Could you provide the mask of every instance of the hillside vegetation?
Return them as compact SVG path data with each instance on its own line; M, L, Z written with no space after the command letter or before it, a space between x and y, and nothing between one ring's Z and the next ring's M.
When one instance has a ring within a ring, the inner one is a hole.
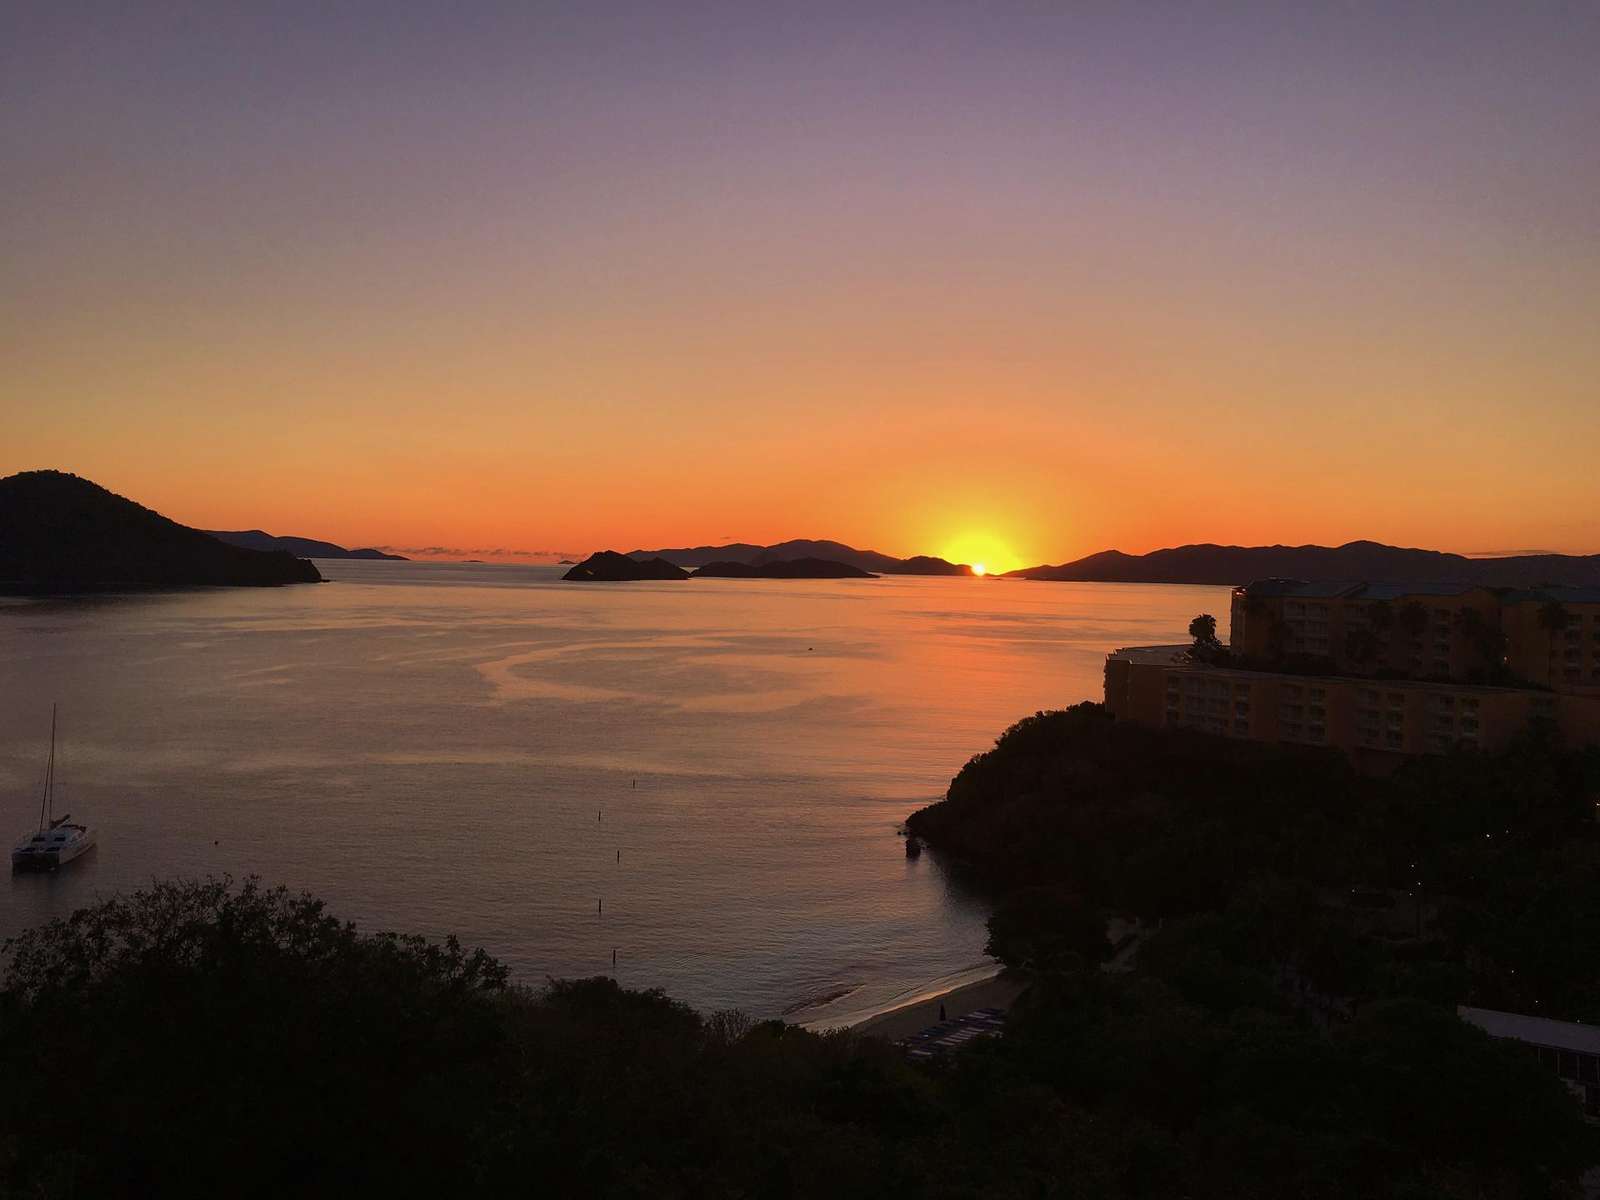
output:
M1446 1197L1467 1200L1568 1197L1600 1149L1563 1084L1533 1058L1457 1019L1458 1001L1593 1020L1600 1014L1594 759L1533 738L1503 757L1420 760L1383 782L1357 778L1335 757L1122 726L1088 705L1025 719L961 771L944 801L912 817L912 828L1006 895L990 924L991 952L1033 978L1002 1035L930 1064L911 1064L892 1046L846 1033L824 1036L735 1013L701 1015L657 992L629 992L604 977L521 989L489 955L407 936L361 934L308 897L223 881L159 884L22 935L0 953L0 1195L49 1197L513 1194L624 1197L926 1197L1247 1200ZM1104 970L1108 912L1141 917L1145 934Z
M1046 975L1003 1036L931 1066L912 1066L890 1045L845 1034L824 1036L727 1012L704 1017L656 992L628 992L603 977L520 990L488 955L408 937L360 934L308 897L216 880L162 885L103 903L6 944L0 1015L0 1195L65 1197L534 1195L656 1198L817 1197L1141 1197L1556 1196L1593 1154L1590 1133L1553 1077L1437 1008L1414 1002L1376 1004L1331 1034L1311 1027L1267 988L1229 999L1179 970L1129 980L1070 968Z
M0 479L0 592L45 593L195 586L266 586L322 580L312 563L281 551L265 552L227 544L207 534L180 524L75 475L54 471L31 471Z

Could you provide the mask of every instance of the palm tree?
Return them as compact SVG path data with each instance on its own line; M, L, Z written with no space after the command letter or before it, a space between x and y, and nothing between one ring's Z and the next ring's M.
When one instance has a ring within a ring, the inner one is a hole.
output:
M1399 614L1399 624L1402 630L1413 638L1419 637L1426 631L1428 624L1428 613L1426 608L1418 602L1413 600L1404 605Z
M1557 600L1552 599L1543 604L1539 611L1537 619L1538 626L1546 632L1548 643L1547 670L1547 683L1553 686L1556 679L1555 657L1556 653L1556 635L1567 628L1571 620L1570 612Z
M1214 661L1218 658L1221 647L1216 635L1216 619L1212 614L1203 613L1196 616L1189 624L1188 631L1194 641L1191 653L1194 658L1201 661Z
M1477 655L1486 678L1492 680L1500 677L1503 673L1507 641L1505 634L1495 625L1490 624L1479 609L1468 606L1461 609L1457 616L1457 624L1464 643Z
M1363 667L1371 663L1381 648L1381 644L1377 636L1372 630L1364 628L1353 628L1347 632L1345 642L1345 656L1352 666Z
M1408 602L1400 609L1397 619L1398 626L1409 639L1406 656L1408 676L1422 674L1422 665L1418 659L1421 649L1420 640L1427 630L1429 618L1428 610L1420 603L1414 600Z
M1369 627L1376 640L1376 648L1374 657L1382 657L1385 666L1389 662L1395 618L1392 605L1387 600L1378 600L1369 605L1366 612Z

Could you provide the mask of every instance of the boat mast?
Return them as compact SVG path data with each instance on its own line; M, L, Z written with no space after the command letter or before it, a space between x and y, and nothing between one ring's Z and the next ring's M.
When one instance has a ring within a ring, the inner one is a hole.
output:
M53 815L53 782L56 752L56 739L57 705L53 703L52 710L51 741L41 805L40 832L46 831L48 821Z

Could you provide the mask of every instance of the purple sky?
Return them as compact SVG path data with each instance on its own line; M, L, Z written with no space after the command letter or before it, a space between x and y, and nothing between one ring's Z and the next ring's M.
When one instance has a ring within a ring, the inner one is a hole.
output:
M966 539L1027 559L1194 540L1331 540L1364 535L1464 550L1504 544L1596 551L1592 462L1600 418L1600 4L253 5L12 3L0 10L0 264L2 471L45 465L74 468L200 524L312 524L284 532L398 543L569 545L798 536L847 536L910 553ZM601 453L645 481L572 511ZM285 495L283 473L319 473L355 455L338 495ZM818 495L807 471L819 458L879 477ZM668 491L654 459L706 458L693 480ZM1216 487L1219 462L1235 482L1202 513L1192 497Z

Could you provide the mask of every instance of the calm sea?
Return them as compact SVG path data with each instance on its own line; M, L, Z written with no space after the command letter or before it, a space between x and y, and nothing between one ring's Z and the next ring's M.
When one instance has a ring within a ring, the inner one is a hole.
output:
M625 986L658 986L704 1010L738 1006L757 1014L854 1015L981 967L985 905L929 856L908 862L895 829L910 811L938 797L962 763L1023 714L1099 696L1104 652L1117 644L1181 640L1195 612L1226 613L1223 589L951 579L563 584L555 567L321 562L328 585L0 603L0 827L13 840L36 822L52 701L61 704L58 808L99 828L99 848L53 876L13 875L0 902L0 935L160 877L250 873L317 894L364 927L456 935L501 957L522 981L613 972Z

